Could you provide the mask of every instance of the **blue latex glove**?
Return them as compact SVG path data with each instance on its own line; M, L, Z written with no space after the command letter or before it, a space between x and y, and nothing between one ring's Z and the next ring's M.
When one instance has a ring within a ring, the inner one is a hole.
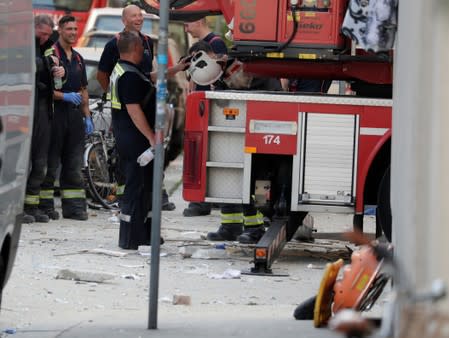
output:
M94 125L91 117L86 117L84 121L85 121L85 131L87 135L90 135L94 130Z
M81 103L82 99L81 95L79 93L75 92L70 92L68 93L63 93L63 101L71 103L75 105L79 105Z

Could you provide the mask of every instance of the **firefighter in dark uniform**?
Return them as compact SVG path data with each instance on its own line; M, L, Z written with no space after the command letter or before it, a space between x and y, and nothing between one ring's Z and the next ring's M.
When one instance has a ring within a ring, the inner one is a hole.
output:
M212 241L237 240L241 243L257 243L265 232L264 221L264 216L255 206L252 202L248 204L223 204L221 207L221 224L216 232L208 232L207 239ZM220 67L216 65L225 63L223 75L228 69L233 69L234 60L216 62L217 55L213 51L210 45L204 41L200 41L192 45L189 51L191 55L197 55L192 60L191 69L199 66L192 74L192 80L196 83L200 83L199 78L206 83L212 84L214 90L224 90L229 89L227 85L223 80ZM282 90L280 80L271 78L265 79L252 77L245 88L251 90ZM205 52L199 58L199 51Z
M152 39L147 35L141 33L143 22L143 16L142 11L137 5L128 5L123 10L122 19L124 26L123 32L128 31L135 31L140 37L143 48L143 56L139 66L144 75L154 83L156 80L157 73L153 71L153 61L154 51ZM98 66L97 79L105 92L109 90L110 77L115 66L119 58L118 43L120 36L118 33L114 38L107 42L101 56ZM121 169L116 172L118 184L117 196L121 198L125 187L124 182L124 175L121 173L122 169L121 160L119 159L119 166ZM163 195L163 201L162 210L175 210L175 205L168 200L168 195L164 188ZM174 67L167 69L167 76L172 76L179 70Z
M120 202L120 217L119 247L126 249L137 249L139 245L149 245L151 241L151 214L153 167L153 161L142 167L137 163L137 159L147 148L155 146L155 135L154 131L155 117L155 89L152 82L139 68L143 55L143 48L139 35L132 31L121 32L117 44L120 54L120 59L116 64L111 75L110 91L112 111L112 122L117 148L125 178L125 190Z
M53 119L51 141L48 159L47 175L42 185L41 193L40 206L51 218L57 219L59 215L54 208L54 185L57 169L61 164L60 185L63 217L78 220L88 220L86 200L82 171L85 134L90 134L94 128L88 106L86 67L83 58L72 47L77 37L77 23L73 16L65 15L59 21L58 26L59 40L45 53L56 55L60 59L66 70L66 80L63 84L62 89L54 91L55 109L55 115Z
M49 217L38 208L41 185L46 175L48 150L50 142L51 119L53 118L53 94L54 84L53 77L57 78L60 82L65 73L64 68L59 65L59 60L55 56L51 57L45 57L44 52L55 42L50 39L53 32L54 23L50 16L43 14L35 17L36 60L36 84L33 129L31 147L30 166L30 170L27 182L24 209L23 223L42 222L49 222Z
M184 30L192 36L202 42L189 50L190 55L201 48L204 44L208 44L213 52L218 55L221 54L228 54L227 46L221 37L212 32L205 17L196 21L184 23ZM189 202L188 207L183 210L183 216L187 217L208 215L211 213L212 205L206 202ZM192 82L189 83L190 91L202 91L211 90L211 85L199 85Z

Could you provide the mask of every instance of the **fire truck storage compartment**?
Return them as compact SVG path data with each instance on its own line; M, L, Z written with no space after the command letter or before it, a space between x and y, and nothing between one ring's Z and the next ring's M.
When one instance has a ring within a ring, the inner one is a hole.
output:
M249 203L249 178L251 167L251 160L250 155L244 153L246 113L246 105L244 101L221 99L211 100L209 116L208 139L208 149L206 163L206 172L207 188L205 200L210 202ZM239 113L234 116L228 116L224 114L224 110L228 107L238 108Z
M249 1L235 1L234 30L233 34L234 40L237 45L247 44L257 46L276 47L289 40L294 28L292 12L289 5L290 0L257 0ZM290 44L291 47L344 49L346 40L340 32L347 6L348 0L340 0L314 1L301 1L296 14L298 29Z
M355 201L355 191L357 164L356 156L358 147L359 121L358 115L346 114L310 113L301 113L302 125L300 148L298 152L301 156L297 159L296 164L300 172L298 184L298 204L307 203L330 205L353 206Z

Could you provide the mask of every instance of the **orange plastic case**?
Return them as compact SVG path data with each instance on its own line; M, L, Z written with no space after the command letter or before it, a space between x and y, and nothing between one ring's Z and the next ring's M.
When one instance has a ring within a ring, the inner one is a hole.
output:
M359 311L359 307L363 299L368 292L382 265L383 260L378 261L371 247L367 246L363 246L358 250L353 252L351 258L351 264L343 266L343 274L342 278L336 281L334 287L334 302L332 306L332 312L335 313L342 309L349 308Z

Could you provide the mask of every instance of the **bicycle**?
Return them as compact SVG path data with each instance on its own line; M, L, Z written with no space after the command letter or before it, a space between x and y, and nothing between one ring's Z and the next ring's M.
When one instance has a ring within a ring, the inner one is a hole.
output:
M110 110L108 115L104 109L107 103L106 99L102 98L90 105L92 117L95 127L95 131L86 137L86 141L84 153L84 174L88 195L93 200L88 202L89 207L97 209L102 207L108 209L117 209L117 199L118 185L117 181L118 169L118 157L115 145L115 140L112 132Z
M119 162L118 153L115 144L115 139L112 130L111 122L112 118L110 114L111 110L107 100L103 97L95 101L90 105L90 109L95 128L94 132L86 137L86 141L84 153L84 168L83 170L88 194L92 201L88 201L89 207L96 209L102 208L111 209L118 209L118 190L119 188L117 180L119 176ZM175 110L172 104L167 104L164 132L164 148L167 156L170 150L170 143L174 126ZM105 106L107 109L108 113L105 112Z

